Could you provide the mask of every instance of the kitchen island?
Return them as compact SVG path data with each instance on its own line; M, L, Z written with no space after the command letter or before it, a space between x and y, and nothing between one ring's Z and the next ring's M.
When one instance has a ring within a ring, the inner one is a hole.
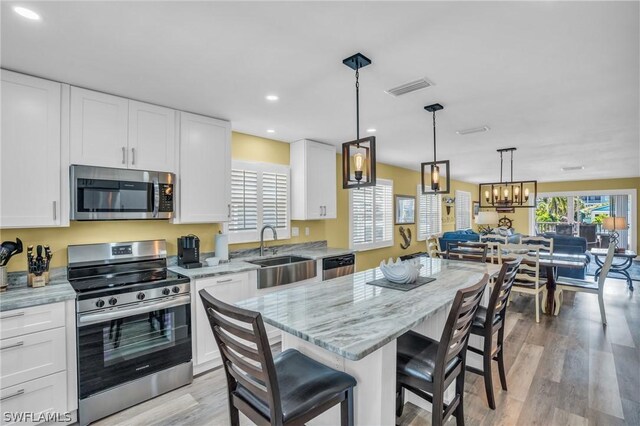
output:
M439 340L448 312L457 290L476 284L485 273L495 277L500 269L497 265L423 258L421 275L433 277L434 281L407 292L374 286L367 283L384 276L377 268L319 283L311 284L275 292L236 303L240 307L261 312L265 322L282 330L282 349L293 348L329 366L353 375L358 381L355 391L355 421L357 425L395 425L395 386L396 338L411 329ZM309 424L338 425L339 411L335 407Z

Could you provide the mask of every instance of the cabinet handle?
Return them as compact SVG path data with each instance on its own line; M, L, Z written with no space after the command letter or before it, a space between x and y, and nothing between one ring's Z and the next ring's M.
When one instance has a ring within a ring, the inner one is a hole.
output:
M224 283L233 281L233 278L229 278L229 279L222 280L218 280L217 283Z
M231 216L231 204L228 204L228 218L232 217Z
M0 398L0 401L3 401L20 395L24 394L24 389L21 389L19 390L13 394Z
M135 148L130 149L132 150L132 165L135 165Z
M122 164L126 164L126 149L123 145L122 150Z
M4 319L18 317L23 316L26 314L23 312L18 312L13 314L7 315L6 315L0 318L0 319Z
M53 219L54 221L57 220L57 201L53 201Z
M18 347L25 345L23 341L20 341L14 344L10 345L0 348L0 350L3 350Z
M320 210L320 216L324 215L323 214L322 206L319 206Z

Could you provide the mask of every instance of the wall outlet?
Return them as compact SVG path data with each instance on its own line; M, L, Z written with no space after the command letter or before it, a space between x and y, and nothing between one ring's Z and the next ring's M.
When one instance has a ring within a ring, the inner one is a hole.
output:
M298 237L299 235L299 228L297 227L292 227L291 229L291 233L292 237Z
M308 236L310 235L310 229L309 227L305 227L305 235Z

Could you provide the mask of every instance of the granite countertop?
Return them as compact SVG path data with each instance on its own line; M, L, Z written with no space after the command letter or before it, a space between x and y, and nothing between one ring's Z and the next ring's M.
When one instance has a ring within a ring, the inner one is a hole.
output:
M221 264L213 267L204 266L200 268L188 269L177 266L169 266L168 269L175 272L193 279L210 277L219 275L232 274L253 270L260 269L260 266L237 260L231 260L230 262Z
M47 286L35 288L27 286L26 273L24 273L11 283L6 291L0 294L0 312L23 308L75 299L76 297L76 292L67 280L63 277L52 278Z
M326 281L322 285L310 284L271 293L236 303L237 306L261 312L265 322L350 360L359 360L383 346L451 304L457 290L470 286L478 282L486 272L495 276L499 271L499 266L490 264L483 265L466 262L421 258L423 266L420 275L436 277L435 281L406 292L373 286L365 283L384 277L378 268Z

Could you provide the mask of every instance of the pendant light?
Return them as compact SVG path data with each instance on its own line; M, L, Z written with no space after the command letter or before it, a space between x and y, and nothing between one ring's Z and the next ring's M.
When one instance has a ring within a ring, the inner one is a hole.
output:
M515 208L535 208L537 205L537 181L533 180L527 181L513 181L513 154L516 149L515 147L496 150L500 155L500 182L483 183L479 184L479 192L480 208L496 208L497 211L510 211ZM504 153L510 153L510 180L503 179L503 171ZM528 202L533 199L533 203Z
M354 70L356 81L355 85L356 91L356 139L342 144L343 180L343 189L349 189L358 188L376 185L376 159L375 136L360 139L359 118L359 69L371 64L371 60L360 53L356 54L343 60L343 64Z
M436 103L431 105L425 106L424 109L433 114L433 145L434 157L432 162L427 162L421 163L421 168L422 194L448 194L450 191L450 164L449 160L444 160L438 161L436 155L436 112L445 108L440 104Z

